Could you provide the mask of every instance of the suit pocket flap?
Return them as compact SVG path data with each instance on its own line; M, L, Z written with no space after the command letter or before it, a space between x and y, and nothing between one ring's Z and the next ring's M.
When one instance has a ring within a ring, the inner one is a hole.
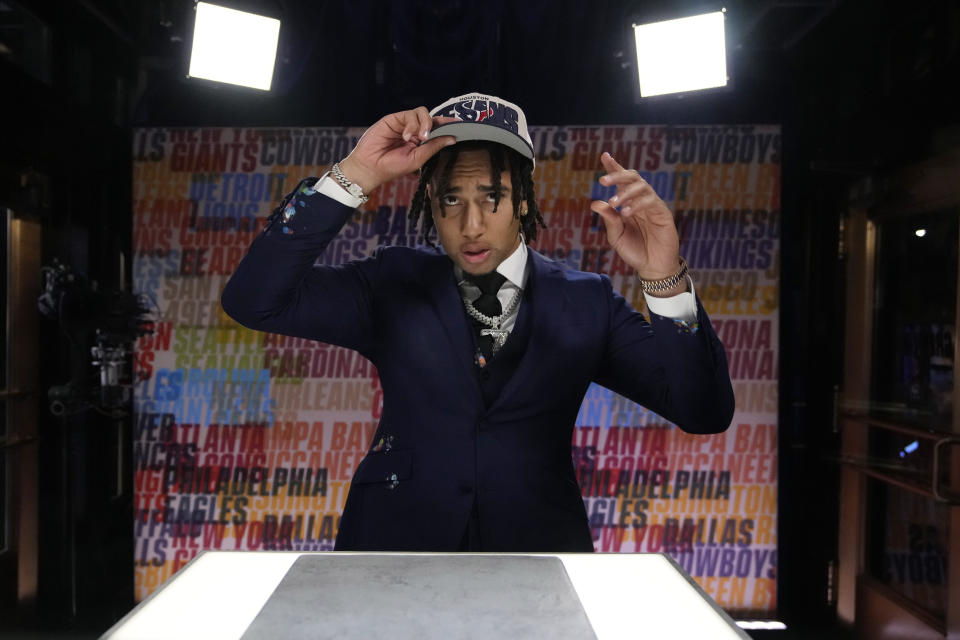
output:
M390 482L409 479L411 474L412 462L412 451L393 451L368 454L359 464L353 479L353 483L367 483Z

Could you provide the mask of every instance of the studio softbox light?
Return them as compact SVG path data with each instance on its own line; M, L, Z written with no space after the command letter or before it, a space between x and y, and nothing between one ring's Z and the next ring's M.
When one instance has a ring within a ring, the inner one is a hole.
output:
M645 24L634 25L641 97L645 97L720 87L727 85L727 72L724 27L724 12L720 11L695 16Z
M265 90L270 90L274 70L280 25L280 21L275 18L254 14L200 1L196 7L196 17L188 76Z

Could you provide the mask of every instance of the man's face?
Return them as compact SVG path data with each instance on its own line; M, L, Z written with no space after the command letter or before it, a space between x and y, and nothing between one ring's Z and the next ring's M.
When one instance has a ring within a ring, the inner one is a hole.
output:
M434 177L429 186L434 221L440 241L446 253L465 273L478 274L491 272L518 247L520 242L520 221L514 217L510 171L504 171L501 175L500 203L494 213L495 195L491 179L491 166L487 150L461 151L450 172L449 187L442 193L438 192L439 179ZM438 172L444 169L440 166Z

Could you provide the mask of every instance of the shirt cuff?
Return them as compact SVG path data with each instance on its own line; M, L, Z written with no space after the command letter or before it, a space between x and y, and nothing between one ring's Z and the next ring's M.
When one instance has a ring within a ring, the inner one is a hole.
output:
M350 194L333 179L329 177L329 171L317 180L311 188L315 191L331 198L346 206L355 209L359 207L362 203L361 199Z
M688 291L666 298L650 296L644 292L645 299L649 311L663 317L687 323L693 325L697 320L697 311L694 285L692 279L687 275Z

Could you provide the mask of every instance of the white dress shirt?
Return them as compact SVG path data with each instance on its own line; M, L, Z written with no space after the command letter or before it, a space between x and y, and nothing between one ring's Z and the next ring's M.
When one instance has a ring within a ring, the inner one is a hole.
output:
M521 295L528 277L527 260L528 249L524 242L520 242L519 246L511 254L498 265L496 271L507 278L498 291L497 296L502 308L506 310L514 295ZM455 266L455 272L462 297L467 302L471 303L480 297L481 291L477 285L465 279L462 271L459 266ZM515 324L520 304L518 303L513 310L500 324L501 329L511 331Z

